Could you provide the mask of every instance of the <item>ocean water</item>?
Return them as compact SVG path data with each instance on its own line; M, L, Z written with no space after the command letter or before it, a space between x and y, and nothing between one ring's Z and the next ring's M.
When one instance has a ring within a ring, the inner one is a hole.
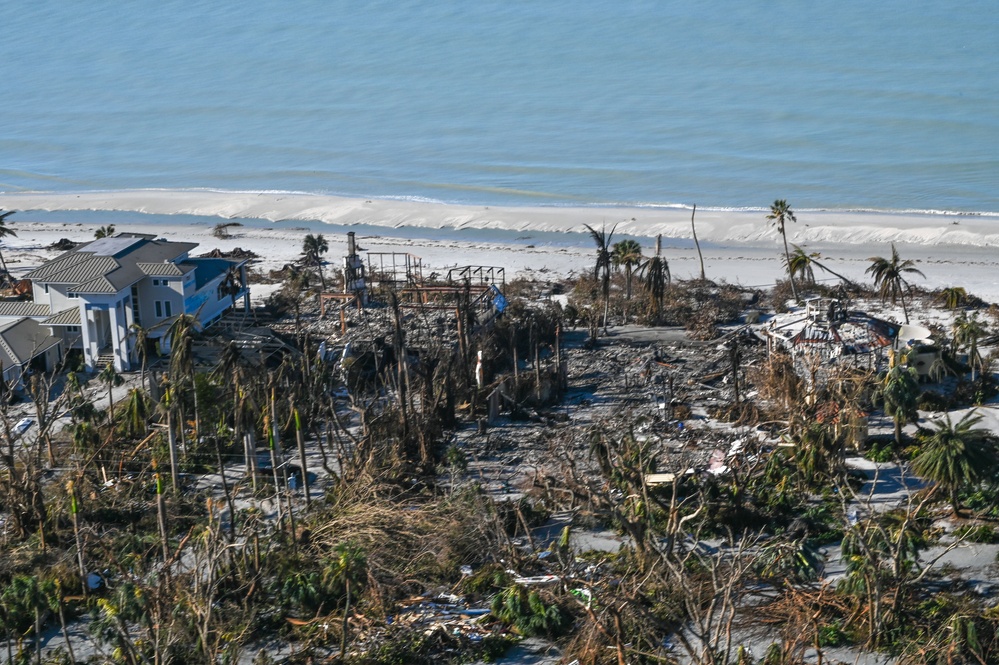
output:
M993 2L974 0L959 4L906 0L822 2L649 2L481 0L475 3L306 0L300 2L137 0L121 3L3 0L4 36L0 41L0 191L192 188L313 192L360 197L396 197L494 205L690 205L724 208L760 208L785 197L796 209L999 212L999 15Z

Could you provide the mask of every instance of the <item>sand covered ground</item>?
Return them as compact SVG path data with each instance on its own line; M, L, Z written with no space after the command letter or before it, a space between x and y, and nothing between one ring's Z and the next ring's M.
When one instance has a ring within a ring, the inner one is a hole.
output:
M145 232L172 239L200 242L200 251L241 247L261 255L260 270L276 269L298 257L306 233L323 233L330 243L329 262L336 267L346 247L346 231L355 230L363 250L374 252L409 252L422 258L426 274L460 265L493 265L507 268L507 277L567 275L589 269L594 249L584 226L616 228L614 239L633 237L641 243L646 256L654 251L654 235L664 234L664 254L677 278L697 277L699 268L691 231L691 209L679 207L604 208L600 207L484 207L407 200L355 199L288 192L224 192L208 190L135 190L118 192L0 194L0 209L20 211L9 219L19 236L4 241L4 252L15 275L56 254L43 248L64 237L77 242L92 239L96 227L112 222L118 231ZM903 257L914 260L927 277L913 282L931 289L958 285L991 302L999 301L999 219L992 216L909 213L798 211L798 222L788 226L788 241L819 253L830 268L861 281L870 256L887 256L894 241ZM749 286L770 286L783 271L780 235L766 222L764 210L697 210L695 220L708 278ZM213 225L227 220L243 222L226 241L211 235Z

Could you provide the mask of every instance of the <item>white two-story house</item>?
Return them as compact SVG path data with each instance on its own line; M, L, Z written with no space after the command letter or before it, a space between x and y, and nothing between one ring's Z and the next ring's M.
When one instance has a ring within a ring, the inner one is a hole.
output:
M32 312L19 312L48 327L52 336L61 340L64 349L82 349L86 366L94 369L101 360L113 363L117 370L128 370L136 360L134 324L146 330L148 339L157 340L166 335L170 325L180 314L193 314L203 326L209 326L231 308L250 309L245 262L213 258L190 258L189 253L198 244L168 241L141 234L121 234L93 241L61 255L24 275L32 282L34 301ZM47 310L44 317L38 315L43 308Z

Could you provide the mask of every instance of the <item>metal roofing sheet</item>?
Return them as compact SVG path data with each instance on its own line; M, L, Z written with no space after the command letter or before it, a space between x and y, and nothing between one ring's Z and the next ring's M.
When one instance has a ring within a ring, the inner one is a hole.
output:
M55 326L68 325L80 325L80 312L78 307L74 307L59 312L41 321L43 325Z
M35 317L48 316L51 312L49 306L47 305L24 301L0 301L0 317Z

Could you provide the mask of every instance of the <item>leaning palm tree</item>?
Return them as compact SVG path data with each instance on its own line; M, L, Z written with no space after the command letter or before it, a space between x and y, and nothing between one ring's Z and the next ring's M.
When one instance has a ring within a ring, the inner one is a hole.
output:
M319 274L324 291L326 287L325 277L322 268L322 255L326 253L329 249L328 243L322 234L315 235L307 234L303 241L303 253L306 265L314 267Z
M823 256L818 252L807 252L799 246L792 244L794 251L791 255L789 271L796 271L795 275L803 271L810 282L814 282L814 269L815 267L838 278L849 286L855 286L855 282L830 268L823 262L819 260Z
M15 211L8 211L4 212L0 209L0 240L7 237L16 237L16 232L9 226L7 226L7 218L14 214ZM12 281L4 258L1 251L0 253L0 266L3 270L3 281Z
M796 222L796 218L794 214L786 200L778 199L771 205L770 212L766 217L777 229L782 236L785 253L786 266L791 266L791 260L786 235L786 225L787 221ZM793 296L796 301L800 300L798 294L795 282L794 275L789 273Z
M703 283L706 279L703 256L696 233L696 228L694 222L694 218L696 211L696 203L692 206L691 225L693 238L698 255L700 264L700 279Z
M641 246L634 240L621 240L613 245L611 255L612 262L615 267L623 267L625 271L626 289L626 299L630 301L632 294L632 284L633 270L641 263L642 255Z
M915 267L915 263L911 260L901 260L893 242L891 244L892 254L890 260L883 257L870 257L871 264L864 273L871 275L882 302L890 301L894 305L901 301L905 322L909 324L909 318L905 301L905 293L911 290L911 287L905 278L906 274L915 274L925 278L924 274Z
M935 429L924 445L922 451L912 460L912 468L919 475L933 482L938 488L947 493L955 515L960 514L959 492L965 488L991 478L997 466L995 447L990 430L976 426L983 420L973 409L963 416L955 425L948 414L933 423Z
M584 225L597 246L597 256L594 268L594 279L600 281L602 294L604 301L604 325L605 333L608 325L609 305L610 278L611 258L610 251L611 241L616 225L608 233L605 227L598 231L588 225Z

